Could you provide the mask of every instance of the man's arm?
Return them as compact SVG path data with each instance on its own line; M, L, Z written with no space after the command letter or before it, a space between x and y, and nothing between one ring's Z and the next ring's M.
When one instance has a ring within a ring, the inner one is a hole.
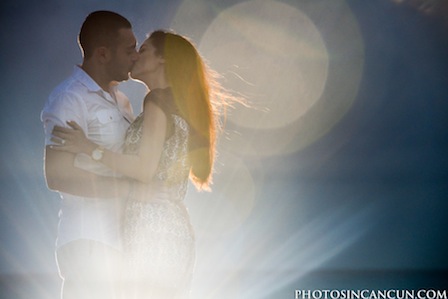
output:
M122 198L128 195L131 187L130 180L97 175L81 169L74 166L75 155L68 152L54 150L47 146L45 150L45 164L44 168L47 185L49 189L79 196L87 197L110 198Z

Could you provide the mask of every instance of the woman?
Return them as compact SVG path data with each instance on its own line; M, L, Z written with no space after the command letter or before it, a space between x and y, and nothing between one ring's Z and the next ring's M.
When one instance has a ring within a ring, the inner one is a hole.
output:
M188 214L183 202L186 192L189 177L198 190L208 190L211 183L214 158L217 123L217 100L219 94L222 103L231 98L226 96L212 78L196 49L188 40L177 34L157 30L143 43L139 51L140 56L131 73L131 77L147 85L150 91L144 99L143 111L129 127L126 137L124 154L120 154L101 148L87 139L79 126L73 122L68 122L73 129L55 127L54 136L66 142L56 149L77 153L93 154L94 158L126 176L135 179L132 189L129 193L124 224L124 242L129 268L128 276L131 286L133 298L185 298L188 292L194 263L194 237Z

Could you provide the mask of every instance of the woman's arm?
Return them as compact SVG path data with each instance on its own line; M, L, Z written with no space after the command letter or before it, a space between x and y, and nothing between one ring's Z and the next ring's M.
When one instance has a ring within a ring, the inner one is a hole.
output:
M101 161L102 163L126 176L133 178L144 183L149 183L152 179L158 166L163 147L165 140L167 119L165 114L160 107L152 102L149 102L144 104L144 113L141 142L138 154L136 155L125 155L106 150Z
M81 169L74 166L75 154L64 151L58 151L47 145L45 151L45 176L47 183L49 189L66 193L78 196L101 198L124 198L132 192L133 182L129 179L100 176Z
M152 179L159 163L166 135L167 119L166 115L160 107L149 100L144 106L144 113L141 142L139 152L135 155L131 155L116 153L105 149L103 155L101 162L115 171L144 183L149 183ZM74 153L84 153L90 155L94 149L99 146L87 139L79 126L72 122L68 124L75 130L59 127L54 130L53 135L66 141L65 145L54 146L54 150L67 151Z

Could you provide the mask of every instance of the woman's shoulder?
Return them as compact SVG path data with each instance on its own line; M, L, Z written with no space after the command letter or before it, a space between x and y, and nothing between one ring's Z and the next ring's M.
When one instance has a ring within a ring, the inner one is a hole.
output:
M176 106L173 97L172 92L170 88L166 88L164 89L156 89L152 90L146 95L145 100L145 104L149 102L151 102L155 104L160 108L167 114L172 114L176 112Z

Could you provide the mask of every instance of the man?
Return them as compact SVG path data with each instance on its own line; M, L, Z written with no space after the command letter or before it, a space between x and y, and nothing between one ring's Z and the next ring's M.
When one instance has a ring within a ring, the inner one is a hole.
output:
M96 160L100 160L104 148L120 152L123 145L125 132L133 118L131 106L127 98L116 89L117 82L127 80L131 69L138 56L136 49L136 41L130 22L121 15L108 11L96 11L87 16L81 28L78 39L83 55L82 65L75 67L73 74L52 92L42 112L42 119L46 135L45 174L49 189L59 191L61 196L61 206L56 255L60 274L63 279L62 299L111 299L118 298L117 283L120 273L120 218L124 204L124 196L117 191L126 184L126 180L114 180L113 173ZM81 126L88 137L101 146L94 151L91 157L84 155L76 156L67 152L57 151L51 148L53 139L51 133L54 125L67 126L66 121L75 121ZM103 198L94 197L98 189L110 190L110 198L104 198L104 190L101 193ZM96 177L93 173L101 175Z

